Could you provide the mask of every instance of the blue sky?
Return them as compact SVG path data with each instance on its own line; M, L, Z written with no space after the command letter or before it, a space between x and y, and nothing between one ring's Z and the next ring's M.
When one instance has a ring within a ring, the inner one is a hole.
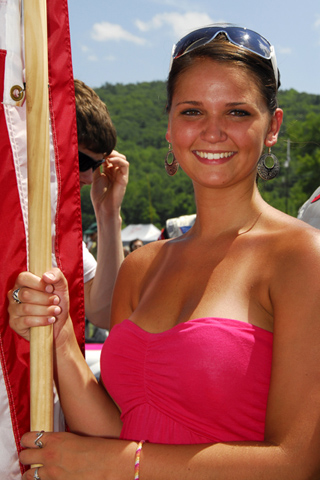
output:
M204 0L120 0L69 0L69 13L74 75L92 87L98 87L107 82L124 84L166 79L172 46L178 39L190 30L213 22L224 21L241 25L257 31L266 37L275 46L283 90L293 88L300 92L320 94L320 0L304 0L297 3L286 0L226 0L222 1Z

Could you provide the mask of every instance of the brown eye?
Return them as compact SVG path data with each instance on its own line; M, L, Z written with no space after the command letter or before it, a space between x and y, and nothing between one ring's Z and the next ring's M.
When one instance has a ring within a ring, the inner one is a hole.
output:
M243 110L236 109L238 110L233 110L231 111L231 115L233 115L239 117L249 116L251 114L247 111Z

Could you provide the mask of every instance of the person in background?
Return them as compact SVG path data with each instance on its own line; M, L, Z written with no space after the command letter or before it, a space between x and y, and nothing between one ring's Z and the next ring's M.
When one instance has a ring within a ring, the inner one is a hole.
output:
M131 241L129 245L130 252L132 252L137 249L143 246L144 245L142 240L138 239L135 239Z
M86 246L89 251L94 257L96 260L97 254L97 224L95 223L91 225L90 225L88 229L87 229L83 232L85 237L88 241L85 241Z
M190 215L184 215L179 217L167 219L165 226L162 230L158 240L174 238L178 237L185 233L193 226L195 222L196 217L195 213Z
M301 207L299 210L297 218L301 220L318 229L320 229L320 187L318 187L310 197Z
M129 165L124 155L114 150L116 143L116 132L106 105L93 90L83 82L75 80L76 113L79 150L80 180L80 188L91 183L91 199L93 204L97 225L97 263L83 245L84 257L84 267L88 272L85 281L84 288L86 316L92 324L99 328L108 329L110 324L110 313L112 293L117 274L124 257L121 236L121 229L122 221L120 212L128 181Z
M205 480L317 480L320 476L320 320L320 232L269 206L260 196L256 178L270 179L278 171L276 160L270 149L276 144L283 114L277 103L276 95L280 84L274 49L264 37L246 28L216 24L192 32L180 40L174 47L167 91L168 127L166 137L171 155L193 182L196 206L196 222L186 233L176 238L151 243L129 255L121 266L114 292L110 333L103 347L101 358L101 385L90 372L76 343L68 310L67 285L62 273L56 269L44 274L41 279L25 273L20 304L14 304L11 291L7 294L12 306L11 326L28 339L30 325L54 325L56 377L65 414L72 433L57 434L29 432L22 439L23 451L19 457L24 464L41 464L24 475L24 479L53 480L63 478L82 480L89 478L123 480ZM272 156L273 166L265 161Z

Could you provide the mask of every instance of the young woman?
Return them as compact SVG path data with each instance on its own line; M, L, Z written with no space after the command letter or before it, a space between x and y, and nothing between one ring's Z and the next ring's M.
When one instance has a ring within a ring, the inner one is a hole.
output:
M256 185L257 170L267 177L273 174L273 168L266 166L263 151L276 143L282 119L276 100L279 78L273 47L259 34L243 28L226 25L213 25L188 34L175 47L168 82L168 128L166 136L175 159L193 182L197 209L196 223L185 235L168 241L154 242L129 255L121 267L114 293L111 332L104 346L101 359L102 382L106 390L96 382L79 352L68 313L68 291L63 275L56 269L38 278L28 273L21 273L14 288L17 304L9 294L12 327L28 339L30 326L54 323L55 347L55 376L67 422L73 433L28 433L23 438L22 463L44 465L29 470L25 478L80 480L90 478L100 479L183 480L191 479L238 480L295 480L318 479L320 474L320 291L320 237L318 231L274 209L263 201Z

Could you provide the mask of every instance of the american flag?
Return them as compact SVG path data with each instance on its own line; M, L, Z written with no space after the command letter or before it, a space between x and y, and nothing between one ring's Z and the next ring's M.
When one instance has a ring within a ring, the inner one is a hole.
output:
M0 478L19 480L25 468L18 461L21 435L30 429L29 366L29 343L17 336L9 327L8 321L6 292L12 287L19 272L28 269L27 163L26 154L26 107L24 93L23 20L23 7L20 0L0 0L0 159L1 165L0 188L0 286L1 290L0 315ZM61 268L68 280L70 288L71 312L80 346L84 348L84 313L81 214L74 89L67 0L47 0L48 28L50 129L50 154L53 261Z

